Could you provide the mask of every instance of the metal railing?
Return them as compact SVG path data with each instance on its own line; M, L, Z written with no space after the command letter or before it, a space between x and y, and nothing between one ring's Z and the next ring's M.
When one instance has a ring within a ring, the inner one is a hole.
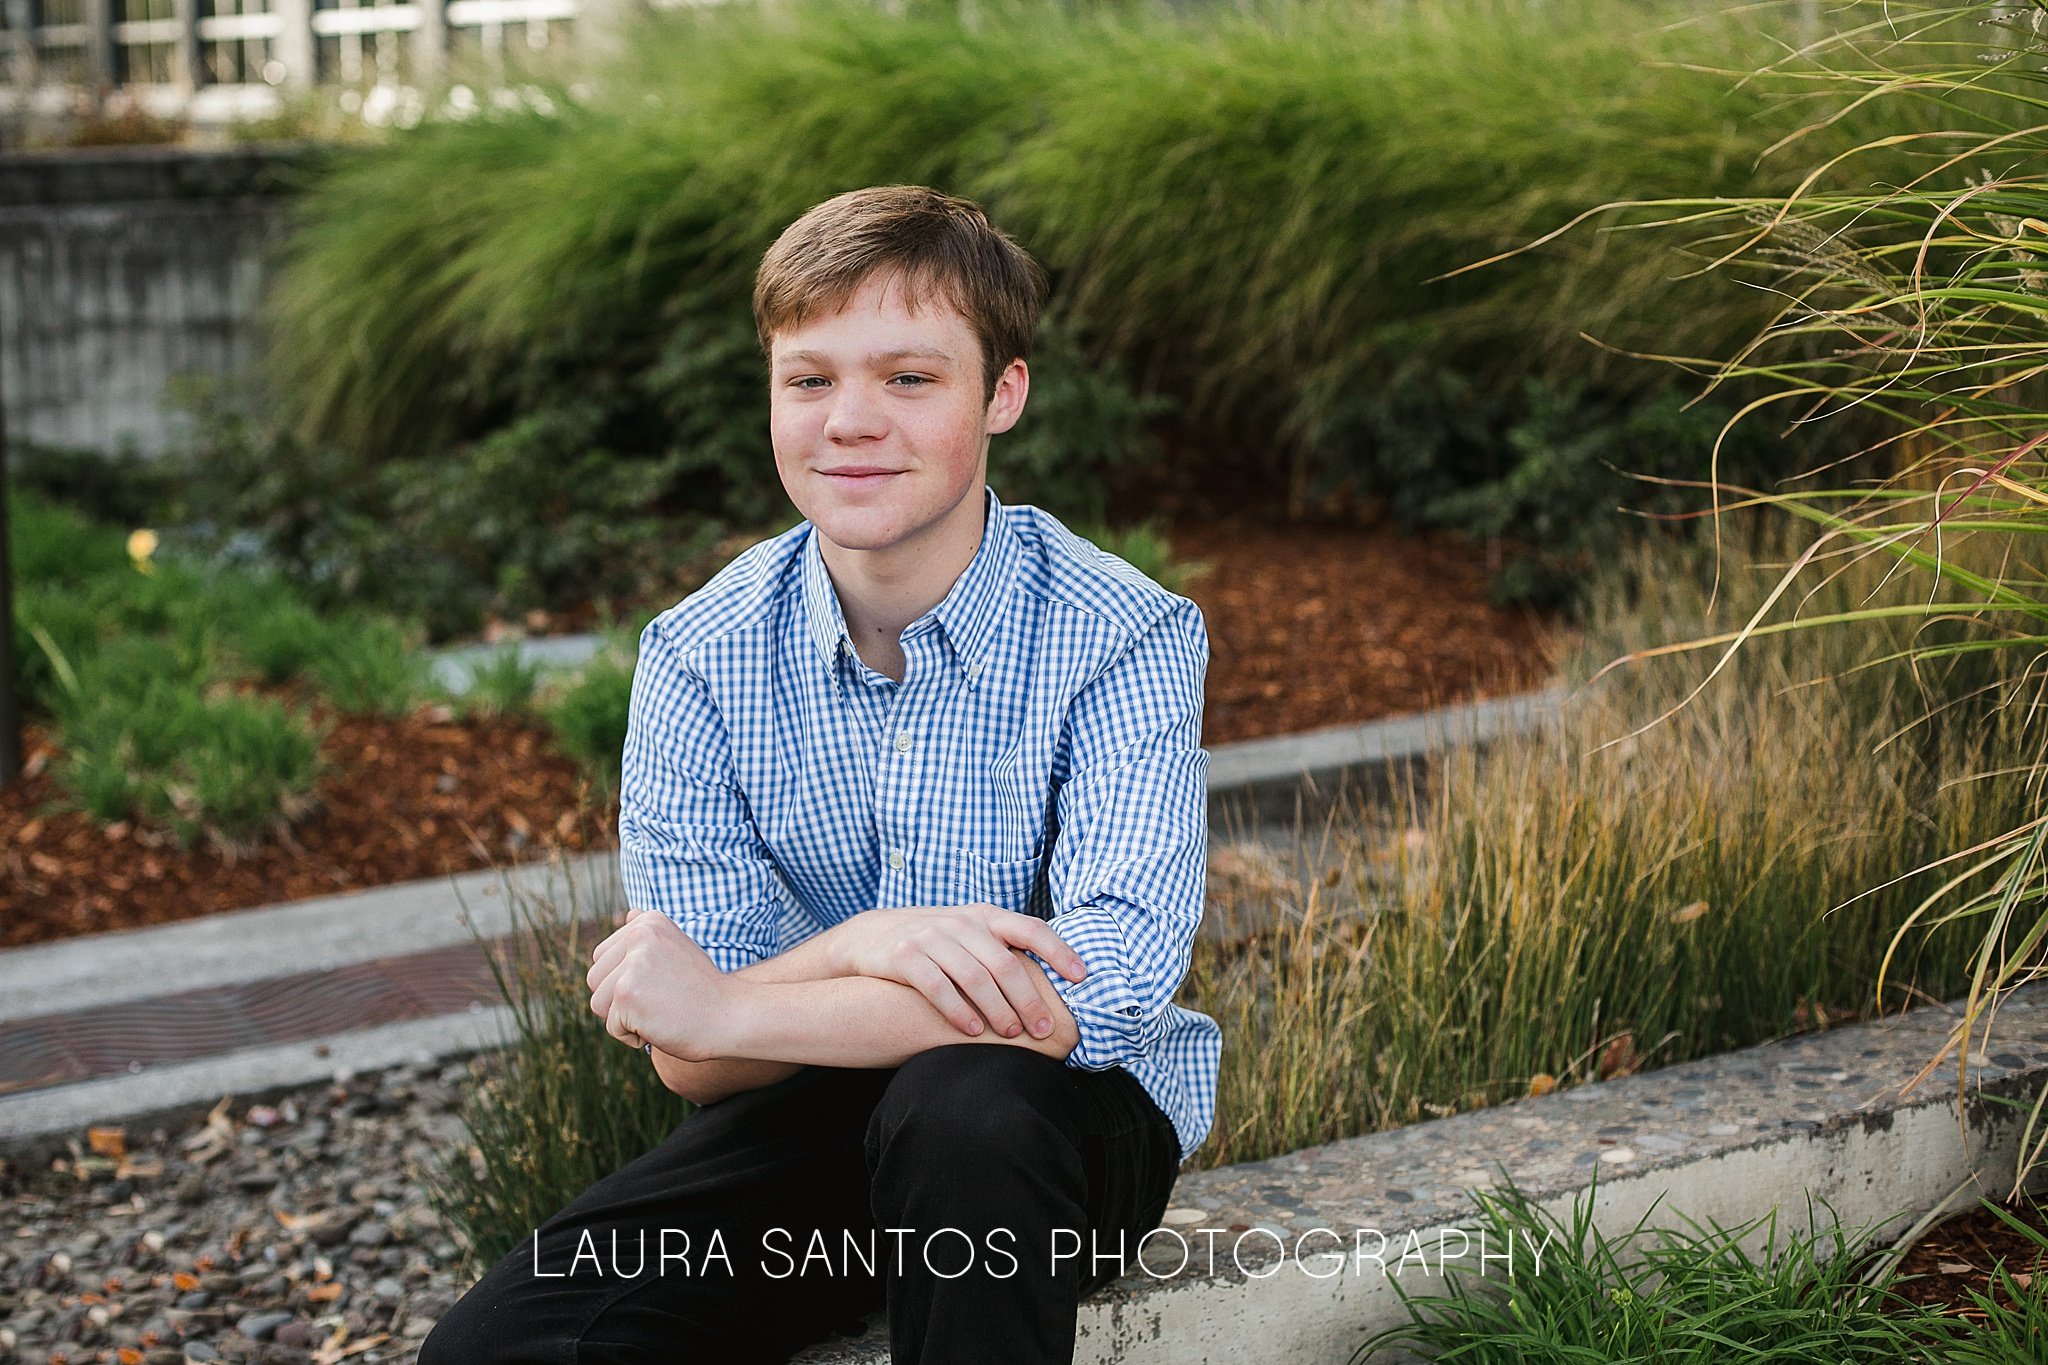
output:
M151 113L226 114L275 107L279 93L322 86L416 86L438 78L458 53L478 58L488 67L501 69L517 47L538 52L568 41L576 19L605 0L195 0L0 0L0 99L12 106L69 107L82 95L119 90Z

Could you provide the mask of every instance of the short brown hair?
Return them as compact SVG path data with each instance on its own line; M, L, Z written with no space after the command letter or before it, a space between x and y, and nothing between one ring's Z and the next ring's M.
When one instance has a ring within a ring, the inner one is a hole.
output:
M762 354L771 359L772 335L841 308L876 271L897 274L907 307L916 310L934 292L951 301L982 346L984 403L991 400L998 380L1013 358L1027 358L1048 287L1044 270L1023 248L991 223L979 204L923 186L889 185L850 191L820 202L788 226L765 254L756 276L753 305Z

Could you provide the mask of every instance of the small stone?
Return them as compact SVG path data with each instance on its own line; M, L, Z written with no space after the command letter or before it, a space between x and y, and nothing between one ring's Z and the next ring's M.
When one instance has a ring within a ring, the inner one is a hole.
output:
M1604 1163L1611 1164L1621 1164L1634 1160L1636 1155L1633 1149L1623 1146L1618 1146L1604 1151L1599 1154L1599 1160Z
M1200 1209L1168 1209L1163 1217L1164 1224L1181 1225L1200 1222L1204 1215Z
M236 1323L236 1330L252 1341L262 1342L268 1339L281 1327L292 1319L292 1314L285 1312L259 1312L246 1315Z

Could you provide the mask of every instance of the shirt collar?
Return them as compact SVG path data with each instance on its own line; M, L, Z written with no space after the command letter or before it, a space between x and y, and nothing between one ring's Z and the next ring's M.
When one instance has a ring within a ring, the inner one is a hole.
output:
M985 522L982 539L975 555L943 600L926 615L935 618L951 643L957 667L971 688L987 673L1005 592L1014 574L1018 553L1016 534L1008 512L991 487L984 484ZM802 555L802 590L808 627L818 653L836 683L840 652L854 653L837 596L819 549L815 526L808 532Z

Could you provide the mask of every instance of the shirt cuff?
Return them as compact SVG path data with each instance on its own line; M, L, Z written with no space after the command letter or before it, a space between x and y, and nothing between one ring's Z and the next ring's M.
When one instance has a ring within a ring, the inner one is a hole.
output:
M1075 1019L1079 1040L1065 1062L1079 1069L1097 1071L1134 1062L1145 1055L1159 1030L1163 1010L1147 1018L1140 981L1129 971L1121 928L1107 911L1098 906L1084 906L1055 915L1049 922L1055 933L1073 949L1088 969L1082 981L1074 982L1034 955L1036 961Z

